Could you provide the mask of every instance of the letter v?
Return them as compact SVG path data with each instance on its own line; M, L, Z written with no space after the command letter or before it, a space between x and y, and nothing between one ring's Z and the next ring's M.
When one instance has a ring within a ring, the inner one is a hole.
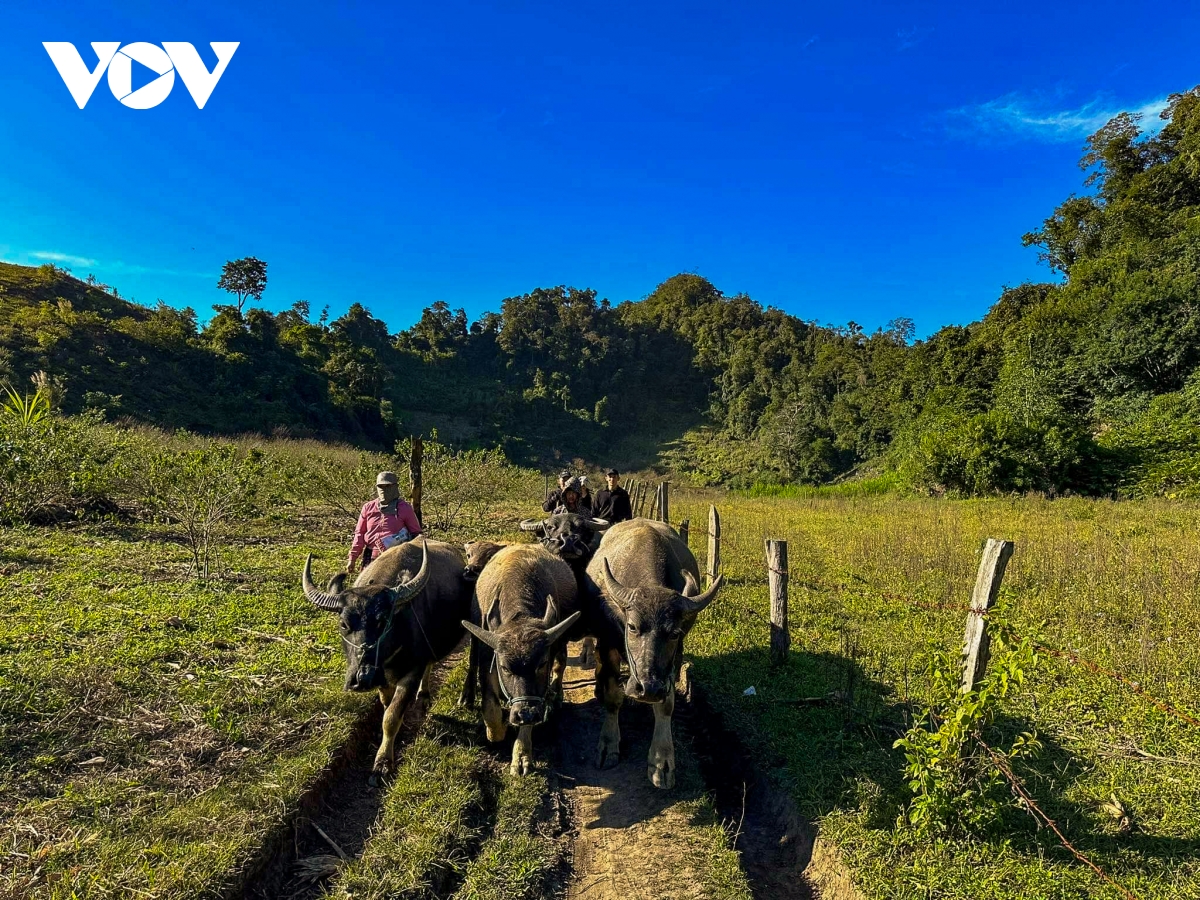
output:
M98 56L98 62L94 71L89 71L81 56L73 44L69 42L43 42L43 45L79 108L84 108L103 74L120 46L120 42L91 42L91 46Z
M241 42L210 42L210 46L216 55L218 63L211 73L207 70L200 56L191 43L183 42L161 42L164 48L196 104L202 110Z

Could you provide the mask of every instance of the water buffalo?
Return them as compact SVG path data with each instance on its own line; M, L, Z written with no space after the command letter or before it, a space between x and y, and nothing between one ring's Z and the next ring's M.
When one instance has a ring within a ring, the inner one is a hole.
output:
M311 575L312 554L306 559L302 579L305 596L316 607L338 614L346 663L345 690L363 692L377 689L385 707L382 742L372 767L377 774L386 774L392 767L394 739L408 704L434 663L451 652L462 639L461 620L470 610L471 586L463 576L464 558L457 545L421 539L388 549L362 571L351 588L344 588L346 573L336 574L325 591L315 587Z
M568 565L541 546L524 544L505 547L485 566L476 583L471 620L460 623L477 639L472 655L478 669L487 737L491 741L503 740L508 723L519 730L512 750L511 774L526 775L532 767L532 728L546 719L552 698L560 696L566 653L565 635L582 615L575 608L576 580ZM502 711L505 705L509 708L507 725Z
M699 614L716 596L723 580L719 576L707 591L700 592L697 562L685 543L667 524L638 518L616 524L609 529L587 568L589 628L597 639L596 696L607 709L599 740L596 764L603 769L618 762L620 736L618 715L625 696L654 705L655 727L648 758L648 776L656 787L667 789L674 786L675 764L671 726L676 682L682 661L684 639ZM630 673L622 691L619 681L621 661L628 663Z
M556 513L542 520L531 519L522 521L520 527L522 531L533 533L542 545L569 564L575 576L581 598L586 592L586 570L600 541L601 535L612 525L609 521L587 515L571 513ZM595 664L595 647L590 624L586 622L583 629L586 633L579 663L581 668L592 668Z
M510 544L485 541L469 541L464 546L466 562L463 572L464 578L471 582L475 582L487 564L497 553Z
M553 553L568 563L582 561L585 566L595 549L595 537L611 526L607 520L574 513L556 513L542 520L531 519L520 522L520 530L535 534L540 543Z

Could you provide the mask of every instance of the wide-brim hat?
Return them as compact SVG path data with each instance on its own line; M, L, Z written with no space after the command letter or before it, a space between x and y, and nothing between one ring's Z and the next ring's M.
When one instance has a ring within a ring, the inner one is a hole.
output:
M376 486L387 485L391 485L395 486L399 484L397 475L394 472L386 471L378 474L375 482Z

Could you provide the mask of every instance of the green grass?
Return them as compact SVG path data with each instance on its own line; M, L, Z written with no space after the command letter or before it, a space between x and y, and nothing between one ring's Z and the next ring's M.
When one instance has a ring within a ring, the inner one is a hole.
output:
M981 542L990 535L1017 542L1001 595L1018 630L1129 675L1151 693L1194 714L1200 709L1200 521L1192 504L1020 500L956 502L891 498L837 499L749 499L681 491L673 499L673 518L706 523L709 501L722 510L722 558L729 581L719 600L702 615L687 648L711 698L772 775L842 853L867 898L1115 898L1123 896L1074 859L1012 802L993 829L965 839L921 844L895 824L907 798L902 757L891 742L930 695L925 666L933 653L960 645ZM1017 769L1030 791L1078 848L1143 900L1200 897L1200 729L1161 712L1110 678L1043 656L1027 688L987 736L992 741L1035 727L1047 749ZM791 655L784 667L769 666L763 538L789 540ZM774 702L836 691L851 690L854 708L788 706ZM1137 828L1125 836L1100 805L1114 794L1132 811ZM703 527L692 526L693 545L703 559ZM912 598L934 609L915 607L888 594ZM741 694L753 684L756 697Z
M189 550L143 527L66 529L3 530L0 537L0 840L10 852L0 873L0 893L31 897L194 896L230 885L352 730L372 699L343 693L332 618L315 613L296 586L305 551L334 548L312 536L259 532L228 554L239 571L203 586L188 577Z
M455 705L466 674L466 659L453 668L440 688L419 734L405 751L390 785L382 813L362 854L343 869L330 895L348 898L426 898L452 896L477 899L531 900L555 895L549 879L559 865L565 847L547 811L550 801L548 780L543 770L523 778L509 778L501 761L482 746L483 736L477 709L463 709Z

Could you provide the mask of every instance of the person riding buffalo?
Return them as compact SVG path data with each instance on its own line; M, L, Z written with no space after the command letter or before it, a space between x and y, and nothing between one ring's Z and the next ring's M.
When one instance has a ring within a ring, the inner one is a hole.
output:
M543 512L552 513L563 511L582 514L590 516L592 512L592 504L591 497L587 490L586 476L572 476L571 471L564 470L558 477L558 489L550 493L543 504Z
M597 492L593 515L614 524L633 518L630 496L620 484L620 476L618 471L610 468L606 473L606 487Z
M411 505L399 497L398 477L392 472L380 472L375 481L376 498L369 501L363 506L355 530L346 568L348 572L353 572L356 562L361 556L364 568L376 556L421 534L421 525Z

